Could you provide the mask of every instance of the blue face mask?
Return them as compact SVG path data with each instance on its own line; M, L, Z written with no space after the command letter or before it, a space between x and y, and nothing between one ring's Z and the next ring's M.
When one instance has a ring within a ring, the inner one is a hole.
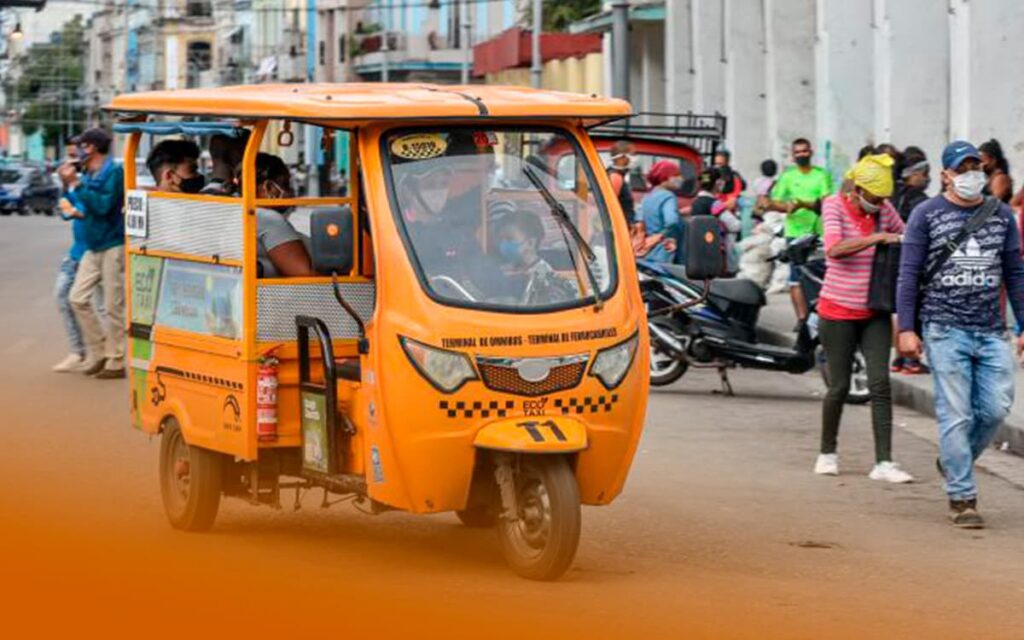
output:
M500 240L498 244L498 251L505 262L517 262L521 260L521 254L523 245L522 241Z

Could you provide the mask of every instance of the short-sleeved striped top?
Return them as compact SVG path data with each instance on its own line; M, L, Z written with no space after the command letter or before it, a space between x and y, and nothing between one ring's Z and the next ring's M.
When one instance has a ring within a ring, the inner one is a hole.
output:
M859 207L841 194L824 199L822 207L825 252L843 240L865 237L877 232L903 233L905 225L894 208L887 199L879 213L880 221L873 216L862 213ZM867 299L875 248L872 246L860 252L840 258L826 257L827 271L820 297L850 310L867 311Z

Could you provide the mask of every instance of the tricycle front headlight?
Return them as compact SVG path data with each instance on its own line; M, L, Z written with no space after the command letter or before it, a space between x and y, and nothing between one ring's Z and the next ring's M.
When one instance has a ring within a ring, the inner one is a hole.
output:
M468 381L478 378L470 360L465 354L432 347L406 337L400 337L401 344L405 352L417 370L422 375L437 388L444 393L451 393L455 391Z
M639 341L638 331L622 343L599 351L590 369L590 375L598 378L606 388L610 390L615 388L622 382L634 359Z

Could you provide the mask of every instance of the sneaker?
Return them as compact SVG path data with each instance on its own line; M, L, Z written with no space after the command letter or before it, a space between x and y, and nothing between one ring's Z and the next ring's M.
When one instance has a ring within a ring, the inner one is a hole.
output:
M104 368L93 376L95 379L122 379L126 377L126 372L124 368L113 369Z
M878 462L869 474L869 478L873 480L881 480L896 484L909 483L914 481L913 476L899 468L898 464L890 461Z
M105 361L102 357L93 361L87 361L82 365L81 372L88 376L94 376L104 369L105 365Z
M927 375L931 374L931 369L925 364L917 360L906 360L902 369L902 373L906 375Z
M52 371L57 372L77 372L83 369L85 362L85 358L77 353L70 353L63 360L52 367Z
M902 357L896 357L892 362L890 366L890 371L893 373L899 373L903 371L906 359Z
M814 469L814 473L820 475L828 475L839 476L838 459L837 454L833 453L831 454L819 454L816 461Z
M950 516L952 523L955 527L966 529L981 529L985 528L985 524L984 520L976 510L976 499L959 501L953 500L949 501L950 512Z

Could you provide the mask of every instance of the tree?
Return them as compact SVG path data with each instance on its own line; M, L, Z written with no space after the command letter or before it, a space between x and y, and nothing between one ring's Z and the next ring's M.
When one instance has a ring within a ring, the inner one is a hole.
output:
M63 25L60 31L52 33L50 42L33 44L16 61L20 68L17 79L4 84L8 105L20 112L22 131L28 136L41 129L45 145L56 145L62 133L78 131L86 120L80 97L83 86L85 61L87 50L84 34L85 25L80 15L76 15L73 19Z
M602 8L602 0L542 0L542 29L546 32L559 32L567 30L570 24L600 12ZM527 4L524 14L524 23L527 28L532 27L532 10L533 4L531 0L524 0Z

